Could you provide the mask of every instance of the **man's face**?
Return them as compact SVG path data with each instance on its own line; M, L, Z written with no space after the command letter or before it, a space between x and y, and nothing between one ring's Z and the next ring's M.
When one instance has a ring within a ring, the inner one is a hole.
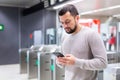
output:
M60 21L62 25L62 26L67 33L70 34L75 32L77 28L77 24L75 19L77 18L73 16L69 13L71 12L66 12L63 16L59 16Z

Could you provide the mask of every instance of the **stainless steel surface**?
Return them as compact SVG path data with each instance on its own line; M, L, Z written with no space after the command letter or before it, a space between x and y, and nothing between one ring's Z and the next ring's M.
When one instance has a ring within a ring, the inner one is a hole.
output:
M27 73L27 51L30 49L28 48L24 48L19 50L20 62L20 72L21 74L26 73Z
M37 78L38 72L37 74L38 70L38 64L37 53L41 51L41 47L43 46L37 45L35 46L31 46L31 48L27 53L28 62L27 63L27 69L28 79Z
M48 53L47 57L48 56L46 59L46 53L45 56L42 56L43 54L47 52L50 53L55 51L57 47L57 45L42 45L40 46L34 46L30 48L33 50L29 50L27 54L28 59L29 57L27 67L28 74L28 78L30 79L34 78L38 78L38 66L39 64L38 63L40 62L40 67L45 65L46 64L41 65L41 63L45 61L42 57L43 57L47 60L49 60L50 56L51 57ZM41 56L40 54L41 57L39 57L43 60L38 60L38 57L37 56L40 52ZM45 68L44 66L43 68Z
M37 71L38 73L38 67L37 63L38 59L37 61L37 55L38 51L30 51L27 53L27 57L29 58L28 61L27 66L27 70L28 74L27 72L28 76L28 79L37 78L37 73L38 75Z
M38 54L38 62L39 60L38 69L38 80L52 80L51 70L50 66L51 68L51 53L47 52L49 53L47 53L42 52Z
M108 66L104 71L104 77L103 75L104 80L120 80L120 63L116 63L118 64L109 64Z
M55 52L58 46L56 45L46 45L48 46L44 46L42 49L42 51L37 54L38 58L38 80L53 80L52 72L51 68L54 66L51 66L51 58L52 52Z
M57 63L56 60L56 56L54 55L51 56L51 60L52 72L52 80L64 80L65 75L65 71L64 67L60 67L55 63Z
M108 64L116 63L120 62L120 54L116 52L107 52L107 56Z

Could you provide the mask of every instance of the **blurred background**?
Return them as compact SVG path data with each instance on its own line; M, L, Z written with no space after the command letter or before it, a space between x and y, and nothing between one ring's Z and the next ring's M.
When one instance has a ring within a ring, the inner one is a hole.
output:
M58 12L61 7L67 4L72 4L76 6L80 14L80 24L84 26L89 27L98 32L104 42L105 47L107 52L108 60L108 67L104 70L100 70L99 73L98 80L120 80L120 71L119 73L120 67L120 14L120 1L118 0L0 0L0 54L0 79L3 80L26 80L31 79L40 80L44 79L49 80L47 79L54 80L64 80L64 70L58 69L54 63L55 59L51 54L47 54L47 53L51 53L54 51L60 51L61 39L62 35L66 33L64 31L62 28L58 18ZM43 67L39 66L45 61L45 64L43 64ZM49 74L48 74L43 72L48 71ZM45 73L48 77L43 76ZM41 56L41 52L45 54ZM58 74L62 74L59 77ZM45 56L48 55L50 56ZM43 56L42 58L40 57Z

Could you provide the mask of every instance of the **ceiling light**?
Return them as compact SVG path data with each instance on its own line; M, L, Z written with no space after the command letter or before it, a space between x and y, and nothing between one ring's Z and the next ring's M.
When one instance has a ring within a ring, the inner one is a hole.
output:
M113 15L113 17L120 17L120 14L116 14L118 15Z
M77 3L81 1L84 1L82 0L72 0L68 1L62 4L54 6L53 9L58 9L68 4L73 4Z
M105 8L94 10L81 13L80 14L80 15L91 14L97 12L103 11L110 10L118 8L120 8L120 5L115 5L117 6L113 6Z

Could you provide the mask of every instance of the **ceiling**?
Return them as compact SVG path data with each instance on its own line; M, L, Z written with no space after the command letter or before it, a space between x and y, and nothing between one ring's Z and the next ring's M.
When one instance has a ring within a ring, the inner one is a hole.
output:
M115 14L119 14L120 12L120 2L119 0L84 0L78 3L75 3L75 7L76 5L77 7L78 8L80 13L91 11L100 9L104 8L104 9L109 7L118 6L119 8L117 8L106 10L102 10L104 11L100 10L97 12L91 13L87 13L90 15L94 15L98 16L96 15L107 16L107 15L110 16Z
M75 3L75 5L78 9L81 16L83 17L87 17L87 18L91 17L96 18L104 18L102 19L106 18L107 19L109 17L113 17L113 15L117 15L120 14L120 0L84 0L78 3ZM119 19L120 19L120 16L115 16Z
M23 7L27 8L32 6L40 2L40 0L0 0L0 6L4 6L13 7Z
M86 16L87 18L92 17L94 18L95 16L95 18L98 17L96 18L101 17L99 18L103 17L101 18L109 17L115 15L120 14L120 0L83 0L74 4L76 7L77 7L80 14L81 15L83 15L81 16L85 18ZM40 2L40 0L0 0L0 6L16 7L21 7L28 8ZM115 9L109 9L107 10L105 9L109 7L113 8ZM118 8L115 8L115 6L118 6ZM102 8L104 8L103 12L102 9ZM119 18L118 16L116 17L120 19L120 17ZM69 0L72 1L74 0ZM93 11L95 12L90 12Z

